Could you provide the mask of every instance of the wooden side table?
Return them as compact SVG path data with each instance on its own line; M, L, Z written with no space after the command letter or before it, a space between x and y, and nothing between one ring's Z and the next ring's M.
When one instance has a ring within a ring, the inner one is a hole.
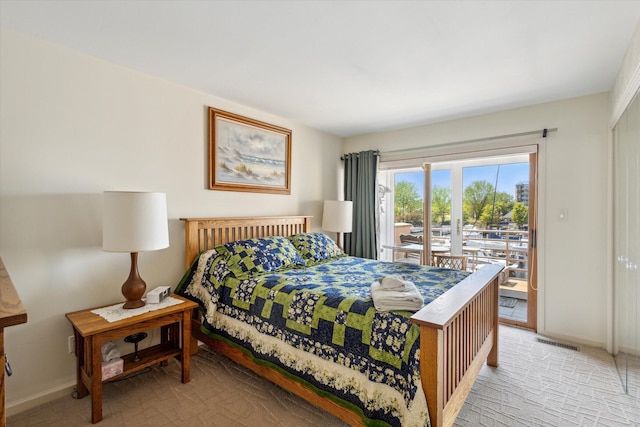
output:
M28 322L27 321L27 313L22 303L11 279L0 257L0 371L0 427L6 427L5 378L5 370L6 356L4 346L4 328Z
M102 420L102 345L106 342L155 328L161 328L160 344L138 351L139 361L133 362L133 353L123 356L124 362L123 373L108 379L113 380L143 369L157 363L165 365L170 358L175 357L182 363L182 384L190 381L191 318L193 309L198 307L196 303L173 294L171 298L181 299L182 303L131 317L126 319L110 322L92 312L95 308L65 314L74 328L75 344L75 352L77 359L77 392L80 399L90 393L92 398L92 424Z

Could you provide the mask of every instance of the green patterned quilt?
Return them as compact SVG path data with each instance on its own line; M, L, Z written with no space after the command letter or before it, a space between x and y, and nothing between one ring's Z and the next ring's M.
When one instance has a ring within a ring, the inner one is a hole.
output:
M274 368L325 396L360 413L366 425L428 425L428 415L419 375L419 328L408 320L413 313L401 311L378 312L373 305L370 290L371 283L385 276L394 275L415 283L427 304L466 277L469 273L401 263L383 262L345 256L334 256L314 262L295 261L283 267L278 264L273 268L233 268L229 253L210 251L201 255L185 275L176 289L176 293L198 302L203 312L203 331L209 335L223 340L252 354L256 361Z

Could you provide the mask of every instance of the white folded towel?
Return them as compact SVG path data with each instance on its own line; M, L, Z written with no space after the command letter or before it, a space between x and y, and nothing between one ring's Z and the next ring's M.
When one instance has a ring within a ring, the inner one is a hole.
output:
M400 277L396 276L386 276L378 280L380 283L380 288L386 290L395 290L400 291L408 289L416 286L412 282L404 280Z
M418 311L424 305L424 301L415 284L409 281L403 281L403 289L399 290L383 289L381 281L376 281L371 284L371 293L375 308L379 311L404 310L407 311Z

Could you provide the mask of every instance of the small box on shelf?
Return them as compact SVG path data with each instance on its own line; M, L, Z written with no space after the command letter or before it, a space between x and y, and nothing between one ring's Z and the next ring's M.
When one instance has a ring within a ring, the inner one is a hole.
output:
M123 372L124 362L122 358L119 357L102 363L102 382L122 373Z

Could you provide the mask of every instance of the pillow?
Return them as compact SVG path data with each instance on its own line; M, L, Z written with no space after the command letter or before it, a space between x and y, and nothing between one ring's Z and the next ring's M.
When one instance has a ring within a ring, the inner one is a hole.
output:
M344 252L339 248L333 240L323 233L301 233L289 237L293 245L300 255L307 263L309 265L328 259L340 256L345 256Z
M284 268L291 267L297 265L305 265L305 261L299 255L289 240L284 237L278 236L272 236L265 238L258 238L235 241L216 247L217 252L225 255L228 268L236 277L258 273L274 271Z

